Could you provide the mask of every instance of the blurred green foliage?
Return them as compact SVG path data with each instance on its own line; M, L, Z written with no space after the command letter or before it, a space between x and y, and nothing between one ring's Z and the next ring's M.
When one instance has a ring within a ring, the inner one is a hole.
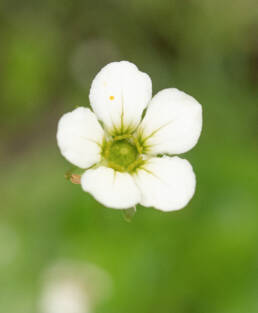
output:
M112 276L114 288L112 297L96 309L96 313L140 312L215 313L258 313L258 192L258 132L258 9L256 0L236 1L187 0L77 1L16 1L1 1L0 8L0 162L1 166L0 255L0 312L17 313L35 313L40 292L40 278L45 269L57 260L64 258L94 263L106 270ZM70 165L62 158L56 146L55 134L57 121L62 114L73 109L77 105L88 105L88 93L93 76L108 62L123 59L131 61L152 77L154 92L172 86L179 88L194 96L203 105L204 127L199 144L186 156L192 163L197 176L197 191L191 203L181 212L162 213L149 208L138 207L136 215L131 223L124 222L121 212L104 208L89 195L82 192L80 186L71 185L63 177Z

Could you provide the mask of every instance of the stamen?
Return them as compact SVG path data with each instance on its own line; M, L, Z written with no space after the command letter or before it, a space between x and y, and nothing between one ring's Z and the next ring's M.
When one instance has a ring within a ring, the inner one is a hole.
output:
M133 162L133 163L129 165L127 169L129 171L127 172L131 172L133 171L138 167L143 164L144 164L144 159L143 161L142 157L139 157L138 159Z
M110 100L114 100L114 96L110 96L109 98Z
M125 134L123 135L119 135L114 137L114 141L119 141L124 139L132 137L131 136L131 134Z
M143 150L143 148L140 144L137 138L134 137L133 140L139 154L142 154Z

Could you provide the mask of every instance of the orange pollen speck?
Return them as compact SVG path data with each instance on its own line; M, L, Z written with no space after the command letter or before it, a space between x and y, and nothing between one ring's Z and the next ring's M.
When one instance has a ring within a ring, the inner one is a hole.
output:
M114 100L114 96L110 96L109 98L110 100Z

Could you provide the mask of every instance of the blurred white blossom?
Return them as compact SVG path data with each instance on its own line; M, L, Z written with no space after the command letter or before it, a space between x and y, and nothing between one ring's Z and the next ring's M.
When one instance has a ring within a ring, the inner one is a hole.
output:
M40 308L40 313L92 313L95 306L97 304L104 300L110 294L111 286L111 280L108 274L103 270L93 265L75 262L62 261L47 269L46 274L44 272L42 289L39 302Z

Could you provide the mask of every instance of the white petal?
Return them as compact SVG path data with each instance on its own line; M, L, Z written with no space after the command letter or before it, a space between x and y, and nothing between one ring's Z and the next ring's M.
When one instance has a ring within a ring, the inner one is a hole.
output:
M154 96L150 103L145 116L139 127L138 131L143 141L147 151L151 154L167 153L172 154L177 154L186 152L195 146L199 138L202 127L202 107L194 98L179 90L174 88L164 89Z
M150 206L163 211L169 211L178 210L184 207L190 200L194 194L196 182L195 175L189 162L178 157L166 157L168 156L160 158L152 158L142 167L144 168L138 170L134 176L136 183L140 189L142 194L141 204L148 207Z
M101 157L101 147L103 140L104 132L102 128L96 118L95 114L88 109L83 107L80 107L69 113L64 114L59 121L58 125L57 136L57 142L62 154L68 161L77 166L82 168L86 168L100 161Z
M112 135L126 133L129 129L134 130L140 121L142 113L150 100L152 95L152 86L150 77L146 74L138 70L138 68L132 63L125 61L114 62L107 65L98 73L92 83L90 94L90 103L94 111L100 120L102 120L106 128Z
M107 167L102 166L95 169L90 169L85 172L82 176L81 183L83 190L90 193L94 196L96 200L103 204L105 206L118 209L122 209L129 208L137 204L140 200L140 192L135 183L131 175L127 173L123 173L119 172Z

